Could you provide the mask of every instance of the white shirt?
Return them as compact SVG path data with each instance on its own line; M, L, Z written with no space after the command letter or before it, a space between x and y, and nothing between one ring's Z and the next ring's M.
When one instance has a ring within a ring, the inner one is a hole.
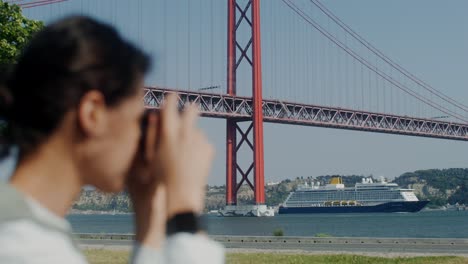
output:
M9 178L13 172L16 166L18 153L18 148L16 147L11 147L10 150L10 154L2 159L0 157L0 182L6 182Z
M75 244L68 234L72 232L70 225L66 220L55 215L46 208L35 201L27 198L26 200L36 218L49 225L55 228L49 228L45 225L42 225L33 220L26 219L0 224L0 264L6 263L11 264L86 264L88 263L84 256L76 248ZM137 245L134 250L131 263L136 264L155 264L164 263L179 264L200 263L213 264L224 263L224 248L218 243L213 241L207 237L202 235L196 235L185 233L181 233L172 236L167 239L164 246L160 251L150 248Z

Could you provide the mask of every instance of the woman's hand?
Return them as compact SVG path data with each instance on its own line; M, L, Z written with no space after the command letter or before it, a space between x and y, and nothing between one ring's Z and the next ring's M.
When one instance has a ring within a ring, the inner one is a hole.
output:
M162 179L167 188L167 212L169 218L178 213L185 212L190 212L201 213L204 207L204 201L206 181L209 173L214 155L214 149L200 129L196 125L198 117L198 111L195 105L190 105L185 108L184 112L180 115L177 109L177 100L176 96L171 96L167 98L167 104L163 109L161 113L161 119L160 140L156 156L158 166L158 170L161 174Z
M155 247L159 247L164 237L166 220L177 213L190 212L200 213L203 209L206 181L214 155L214 149L208 142L202 131L195 126L198 118L198 111L194 105L187 106L183 113L179 114L176 95L169 95L157 118L154 114L149 115L144 151L140 151L135 161L135 166L129 179L128 187L135 211L136 217L136 238L140 243Z
M158 173L153 161L155 158L156 142L158 134L158 118L155 113L151 113L143 118L147 118L147 127L140 144L141 144L135 157L134 163L127 180L127 186L135 214L135 228L136 240L141 244L156 248L160 248L165 237L166 223L167 215L165 210L166 206L166 195L164 185Z

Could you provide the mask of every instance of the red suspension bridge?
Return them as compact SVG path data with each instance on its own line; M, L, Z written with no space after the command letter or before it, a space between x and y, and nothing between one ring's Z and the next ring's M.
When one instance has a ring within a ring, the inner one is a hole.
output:
M128 3L128 12L136 14L132 26L124 25L141 44L145 42L144 26L152 22L162 39L157 49L162 51L159 79L154 80L155 87L145 87L144 104L149 108L159 108L167 93L178 92L181 106L188 102L197 102L204 117L226 119L226 204L231 207L237 205L237 191L245 183L254 191L255 205L265 205L264 181L263 122L279 123L303 126L313 126L455 140L468 141L468 106L448 96L420 79L387 56L365 39L317 0L276 0L272 1L248 0L233 0L200 2L196 1L159 1ZM95 6L88 1L81 1L81 8L88 9L88 13L104 16L118 25L118 14L115 2L103 0ZM58 3L65 5L75 0L12 1L24 8L37 7ZM237 162L240 149L252 150L251 162L243 166ZM160 10L159 15L149 17L145 10ZM160 87L178 87L170 89Z

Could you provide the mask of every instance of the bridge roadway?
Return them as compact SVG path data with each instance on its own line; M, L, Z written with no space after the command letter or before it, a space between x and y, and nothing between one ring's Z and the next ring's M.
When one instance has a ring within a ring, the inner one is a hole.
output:
M373 132L448 139L453 140L468 141L468 123L461 123L388 114L341 108L302 104L277 100L263 100L263 117L265 122L307 126L314 126ZM188 102L194 102L198 103L201 115L206 117L234 119L238 121L252 120L253 106L252 98L199 92L183 91L150 87L145 87L144 103L147 108L160 108L167 93L178 92L179 104L183 105Z
M468 239L437 239L415 238L349 238L345 237L335 238L299 237L279 237L257 236L210 236L215 240L223 244L229 251L238 252L285 252L306 253L310 254L317 253L345 253L368 254L413 255L457 255L468 256ZM132 244L133 235L128 235L76 234L80 245L85 248L105 248L129 250Z

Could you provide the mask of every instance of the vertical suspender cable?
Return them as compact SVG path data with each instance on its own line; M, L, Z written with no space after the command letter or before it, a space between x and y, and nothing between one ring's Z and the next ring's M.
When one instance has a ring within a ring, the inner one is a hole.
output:
M415 76L395 62L388 57L358 34L329 10L322 4L317 0L308 0L313 4L319 8L324 14L331 18L341 27L349 33L364 46L384 61L390 65L395 69L415 83L432 94L454 106L467 112L468 112L468 106L465 105L449 97L443 93L434 88Z
M203 38L202 33L203 35L203 21L202 21L204 16L203 15L203 9L202 4L198 3L199 9L199 23L198 27L199 31L198 37L199 35L199 57L198 61L199 65L198 64L199 72L199 87L205 87L205 85L203 75L203 63L202 63L204 58L203 57L203 44L202 42ZM209 53L213 52L210 49Z
M364 95L364 71L363 64L360 64L361 72L360 84L361 90L361 109L364 110L364 100L365 102Z
M179 55L177 51L179 50L179 33L180 31L179 20L180 19L176 18L176 33L175 31L176 41L175 45L176 47L175 52L175 56L176 62L175 60L176 66L175 78L176 84L176 88L179 89L179 75L178 77L179 71Z
M165 60L166 65L163 66L163 86L166 87L168 86L167 79L167 71L169 58L168 54L167 45L168 36L167 38L167 7L166 0L162 0L163 2L163 48L163 52Z
M191 44L191 31L190 22L191 18L190 13L190 4L191 0L187 0L187 39L188 37L187 44L187 54L188 58L187 69L187 87L189 91L191 87L191 77L190 73L191 67L191 54L190 50Z
M379 76L376 74L374 74L376 88L376 111L379 112L380 112L380 87ZM378 68L378 60L376 57L376 68Z
M213 4L213 0L211 0L210 3L210 43L209 47L210 47L209 53L210 59L210 86L214 86L215 85L213 82L213 52L214 54L213 45L213 25L214 21Z
M311 97L313 87L311 83L312 78L311 73L311 67L312 69L311 60L311 56L313 45L311 41L311 37L308 31L308 28L305 23L302 23L303 27L303 32L307 32L307 34L305 34L307 42L306 40L304 46L306 57L305 55L304 58L304 62L306 69L305 73L306 81L304 85L306 90L306 95L307 101L305 101L309 103L313 103L312 96Z

